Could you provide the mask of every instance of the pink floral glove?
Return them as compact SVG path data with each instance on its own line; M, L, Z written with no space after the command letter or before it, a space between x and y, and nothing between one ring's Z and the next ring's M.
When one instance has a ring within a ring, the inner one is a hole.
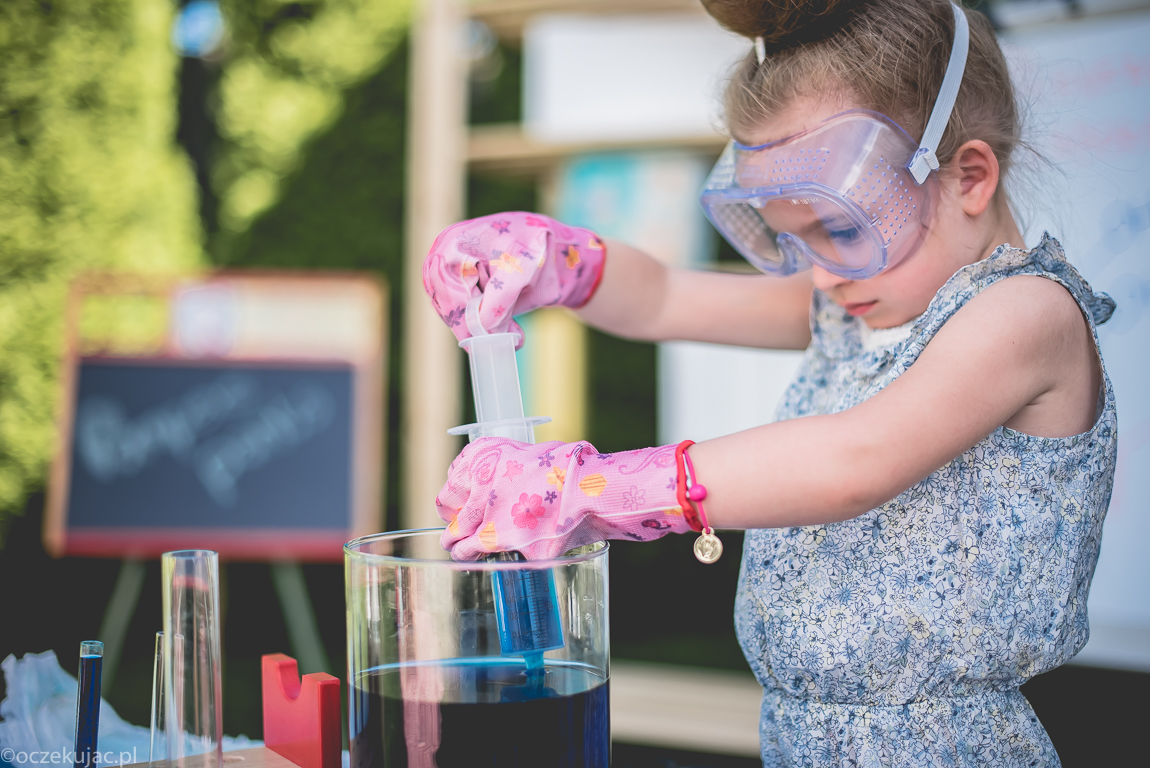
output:
M447 482L436 499L439 515L449 524L440 541L456 560L473 560L495 551L518 551L529 560L554 558L575 547L608 539L655 540L670 532L685 533L692 529L676 496L678 472L674 445L601 455L588 442L527 444L504 438L481 438L467 445L451 465Z
M424 287L438 312L460 341L472 336L464 320L465 306L474 295L484 295L478 318L489 332L521 331L511 317L540 307L559 305L578 309L591 298L601 278L606 253L604 244L592 231L568 227L546 216L520 212L508 212L457 223L444 230L436 239L424 263L423 274Z

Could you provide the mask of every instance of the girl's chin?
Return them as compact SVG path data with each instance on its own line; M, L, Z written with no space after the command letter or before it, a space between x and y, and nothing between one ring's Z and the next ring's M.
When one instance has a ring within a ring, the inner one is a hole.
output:
M881 309L873 311L862 317L864 323L872 330L879 330L899 327L908 323L915 319L919 315L905 316Z

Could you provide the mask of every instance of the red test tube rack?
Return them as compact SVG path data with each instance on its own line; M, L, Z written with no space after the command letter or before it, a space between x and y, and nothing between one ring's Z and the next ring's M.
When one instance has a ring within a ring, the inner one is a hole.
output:
M283 654L269 654L262 657L262 688L264 741L266 746L302 768L341 768L341 735L340 680L326 673L307 674L300 678L296 660Z

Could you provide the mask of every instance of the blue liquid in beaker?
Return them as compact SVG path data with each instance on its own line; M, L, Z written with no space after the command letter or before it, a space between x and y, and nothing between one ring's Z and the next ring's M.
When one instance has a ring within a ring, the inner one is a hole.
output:
M352 692L355 712L362 713L362 720L352 723L351 768L388 768L411 765L434 765L440 768L487 766L502 768L608 768L610 749L608 681L589 665L550 659L536 673L529 672L523 660L500 656L390 665L367 671L356 680Z

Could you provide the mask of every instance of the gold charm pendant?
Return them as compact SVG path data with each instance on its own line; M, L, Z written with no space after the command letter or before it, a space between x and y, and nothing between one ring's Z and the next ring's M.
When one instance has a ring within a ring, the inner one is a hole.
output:
M714 534L713 529L707 527L701 534L694 544L694 554L699 561L705 564L713 564L721 557L723 550L723 546L721 540Z

